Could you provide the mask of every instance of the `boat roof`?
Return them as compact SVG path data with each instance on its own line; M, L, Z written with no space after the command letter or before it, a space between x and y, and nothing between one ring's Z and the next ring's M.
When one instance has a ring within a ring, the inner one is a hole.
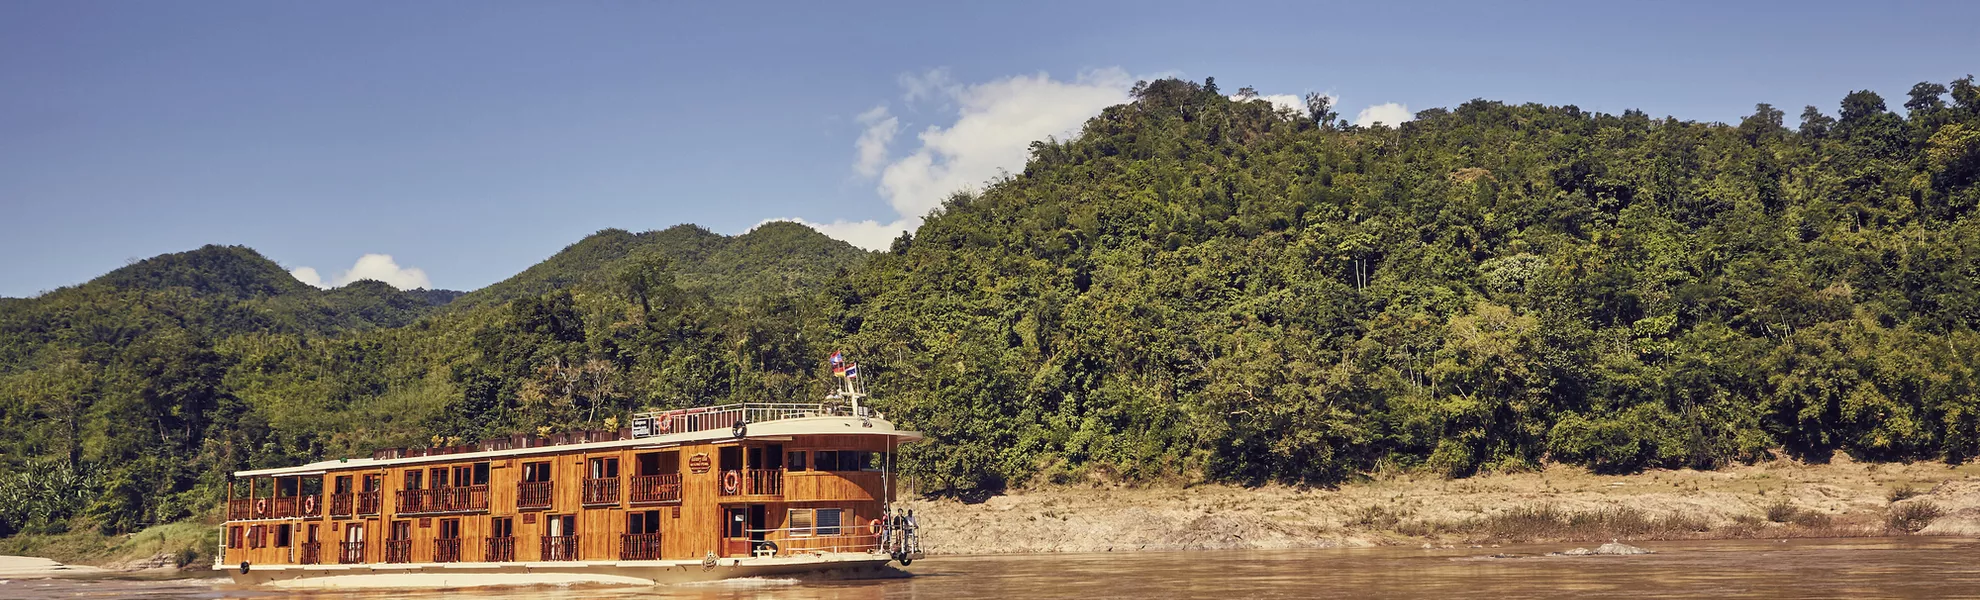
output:
M384 459L366 458L349 458L316 462L298 466L235 471L235 477L293 476L320 474L331 471L366 470L417 464L463 462L524 456L560 454L582 451L649 447L657 449L695 443L737 439L728 427L605 441L538 446L532 447ZM898 429L890 422L877 416L864 418L848 415L819 415L747 423L747 440L772 440L801 435L870 435L891 436L902 444L924 439L923 433Z

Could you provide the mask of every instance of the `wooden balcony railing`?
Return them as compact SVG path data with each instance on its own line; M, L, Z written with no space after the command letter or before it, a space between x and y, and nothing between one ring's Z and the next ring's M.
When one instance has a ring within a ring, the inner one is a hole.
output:
M425 508L427 497L423 490L399 490L393 494L395 514L410 514L427 512Z
M749 495L783 495L783 469L748 469L724 471L719 485L721 496Z
M298 513L298 499L294 497L273 498L273 517L280 518L295 517Z
M322 497L319 495L308 495L299 497L299 508L298 515L304 517L316 517L321 516L324 508L322 504Z
M488 489L486 485L457 486L420 490L404 490L395 494L395 512L402 514L476 512L488 510Z
M543 508L551 505L554 494L554 482L520 482L518 486L518 495L517 506L525 508Z
M371 491L367 492L360 492L356 494L357 506L357 513L360 515L375 515L380 514L381 505L380 498L380 492L376 491Z
M515 537L495 537L485 539L484 562L515 562Z
M229 500L228 505L227 518L230 520L244 520L254 518L253 513L254 499L241 498Z
M662 474L661 475L635 476L631 478L630 501L634 503L645 503L679 501L681 496L680 474Z
M540 560L551 561L572 561L578 559L578 542L579 536L573 535L565 536L545 536L541 537Z
M353 515L355 500L354 495L350 493L332 494L329 503L329 508L331 516L349 516Z
M453 562L459 562L461 557L461 539L455 538L453 539L436 539L434 546L434 562L446 563Z
M407 563L411 561L412 540L389 540L385 542L385 547L386 553L385 562L390 563Z
M648 534L623 534L620 557L621 560L658 560L661 555L661 534L657 533Z
M319 564L321 559L321 542L304 542L300 545L299 560L299 564L310 565Z
M365 557L365 543L361 541L356 542L338 542L339 552L338 562L341 564L360 564L366 562Z
M620 496L620 480L616 478L601 478L583 480L582 503L586 505L618 504Z

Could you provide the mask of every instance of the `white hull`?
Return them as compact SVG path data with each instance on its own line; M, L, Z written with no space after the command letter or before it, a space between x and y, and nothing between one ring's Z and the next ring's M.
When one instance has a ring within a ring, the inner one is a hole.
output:
M858 552L780 557L724 558L711 567L698 560L514 562L508 563L452 563L289 565L251 566L245 574L236 567L220 568L238 583L291 589L444 588L544 585L629 585L640 586L767 576L805 576L835 579L899 576L904 572L886 566L892 560L884 554Z

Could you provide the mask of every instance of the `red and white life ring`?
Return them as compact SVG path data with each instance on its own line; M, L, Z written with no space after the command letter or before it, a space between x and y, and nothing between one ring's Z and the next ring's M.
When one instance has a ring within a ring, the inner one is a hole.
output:
M869 522L870 534L873 535L880 535L883 530L882 521L879 519L874 519Z
M268 500L264 498L265 499L260 499L256 502L255 509L257 514L266 514L268 511Z
M317 501L316 496L307 496L303 502L303 511L305 514L316 513Z
M726 471L722 478L723 491L727 494L734 495L739 491L740 483L740 476L738 471Z
M672 420L671 416L658 418L657 430L663 433L671 431L671 424Z

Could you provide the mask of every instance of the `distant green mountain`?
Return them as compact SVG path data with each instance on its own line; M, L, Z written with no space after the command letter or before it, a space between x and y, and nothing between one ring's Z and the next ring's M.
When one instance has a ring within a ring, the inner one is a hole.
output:
M795 222L770 222L742 235L724 236L687 223L662 230L633 233L619 229L605 229L587 237L513 277L466 294L453 304L459 311L537 295L582 284L609 285L607 281L636 256L665 258L678 286L685 291L705 293L718 299L733 300L814 289L843 271L861 264L869 253Z
M201 296L221 296L243 299L314 292L314 288L299 281L275 262L244 246L208 245L195 250L161 255L140 261L112 271L93 280L89 284L119 288L158 290L183 288Z

